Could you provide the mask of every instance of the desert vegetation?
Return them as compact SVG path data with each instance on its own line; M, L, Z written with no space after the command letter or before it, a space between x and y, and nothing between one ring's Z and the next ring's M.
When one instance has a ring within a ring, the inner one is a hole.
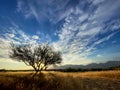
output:
M11 58L18 61L24 62L27 66L31 66L34 70L36 73L37 75L37 73L43 71L41 70L46 70L50 64L51 65L60 64L62 60L61 53L58 51L53 50L53 48L52 47L47 44L49 43L45 43L37 45L32 45L30 44L26 45L20 44L22 45L17 45L13 43L11 43L11 47L10 48L11 50L9 55L10 57Z
M0 70L0 90L120 90L120 71L119 66L117 67L105 69L104 70L100 68L96 69L74 69L70 68L62 70L58 70L54 69L53 71L49 70L45 71L48 67L50 65L60 64L62 61L62 57L60 52L56 51L54 51L52 47L51 47L47 44L43 44L37 45L34 47L30 45L19 45L11 44L11 51L9 57L15 60L24 62L25 64L30 66L33 67L33 70L29 71L14 71L10 71L3 69Z
M31 74L33 73L31 72L1 72L0 75L0 90L34 90L68 90L120 90L120 71L118 70L114 70L110 71L99 71L91 72L93 71L83 72L72 72L66 73L68 72L49 71L42 71L41 75L37 75L33 77Z

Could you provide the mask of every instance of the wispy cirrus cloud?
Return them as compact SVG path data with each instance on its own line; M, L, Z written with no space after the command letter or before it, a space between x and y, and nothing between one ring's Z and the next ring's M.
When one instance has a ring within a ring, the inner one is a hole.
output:
M120 13L118 12L120 8L120 4L119 6L120 0L115 0L117 1L111 0L104 0L104 2L102 4L98 5L97 9L95 11L93 17L92 15L92 19L95 19L99 21L100 22L104 22L111 18L111 19L115 17L119 17ZM108 8L109 8L109 9L108 10ZM117 14L116 15L116 13L117 13Z
M53 0L49 0L51 1L46 0L42 1L44 0L34 0L36 1L32 0L27 0L29 1L22 0L18 0L17 7L17 11L23 13L23 15L26 17L24 18L35 17L38 22L41 23L41 21L43 22L47 20L48 20L52 23L55 24L63 19L68 15L70 14L73 9L71 8L74 8L77 3L75 4L73 4L69 3L73 0L64 0L66 1L60 0L59 1ZM76 0L74 1L78 1L80 0Z
M1 34L0 39L0 52L1 50L0 54L0 58L10 58L8 57L10 49L10 44L12 43L16 44L20 45L18 44L24 44L22 45L27 44L36 44L36 45L43 42L47 42L45 41L50 42L51 41L51 37L49 35L45 35L42 33L38 35L37 34L35 35L29 35L24 32L19 26L20 25L14 24L16 23L12 23L11 22L12 26L8 27L1 31L5 31Z
M120 28L118 22L120 23L120 19L117 18L115 13L117 13L119 9L119 7L118 3L112 0L108 1L109 2L102 0L101 2L97 2L97 0L91 0L92 3L90 4L89 0L88 3L88 7L89 7L88 11L83 8L84 6L81 7L82 0L77 6L65 19L65 24L64 22L63 26L58 33L59 41L53 44L54 45L58 48L57 49L62 51L65 56L63 56L63 57L67 63L68 60L68 62L73 63L73 62L77 64L79 62L84 59L85 60L92 61L87 58L87 57L93 53L95 52L93 51L100 49L96 47L99 46L100 46L101 43L104 43L109 40L120 31L114 31L119 29ZM86 1L83 1L83 3L86 3ZM74 60L77 60L77 62L74 62ZM105 10L108 8L110 9L109 10ZM112 5L112 3L113 1L114 5ZM119 16L120 14L118 13L117 15ZM109 8L111 5L113 6ZM68 58L66 57L68 54ZM95 6L96 8L96 9L94 8ZM97 8L96 6L97 4Z
M40 26L40 28L36 28L39 30L35 34L31 35L26 34L27 30L20 29L19 25L18 25L11 20L11 24L10 27L4 27L4 29L6 29L2 35L1 33L0 41L0 45L2 49L4 45L5 45L4 49L11 42L13 42L17 44L23 43L25 44L30 43L36 43L47 42L47 41L54 46L56 50L60 50L63 54L63 63L66 64L83 64L93 62L89 57L92 54L97 50L98 51L101 44L105 43L111 39L113 37L118 34L120 27L120 20L119 16L120 16L119 10L120 8L119 4L119 0L113 1L115 0L17 0L17 13L18 13L24 16L26 21L28 20L24 29L30 25L27 25L30 19L31 22L37 21ZM4 56L8 49L4 50L5 51L1 52L0 56ZM55 27L59 26L58 27L56 31L56 27L52 32L51 29L52 27L56 26ZM35 28L31 26L36 24L32 23L30 28ZM49 35L55 32L55 36ZM98 53L94 56L96 57L98 55L103 55ZM31 34L32 34L32 30L31 29ZM54 24L53 26L50 24ZM41 28L41 27L45 27L45 28ZM24 21L23 19L21 22ZM20 25L23 26L24 28L24 25ZM42 30L43 29L43 32L41 32Z
M17 0L17 10L16 8L17 12L18 12L23 14L26 19L33 17L33 11L32 13L29 7L28 8L29 4L28 6L27 0Z

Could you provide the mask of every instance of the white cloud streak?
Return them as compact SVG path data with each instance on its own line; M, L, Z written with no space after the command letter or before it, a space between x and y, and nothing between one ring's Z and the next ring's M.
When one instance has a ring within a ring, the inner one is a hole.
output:
M63 53L64 63L75 64L84 64L81 62L81 58L86 61L88 61L84 63L91 62L87 57L93 53L97 48L97 45L99 45L102 43L104 43L116 34L117 32L113 31L119 28L118 21L120 24L120 20L119 22L118 19L114 19L109 22L108 25L105 25L105 22L108 20L112 19L112 17L116 17L115 16L118 11L119 7L118 2L120 1L116 2L114 0L114 6L109 0L107 4L107 0L103 5L104 0L103 0L100 2L99 2L96 0L94 0L93 5L98 5L98 8L94 9L96 10L91 10L91 12L87 11L81 10L80 6L78 4L79 9L77 8L72 11L71 14L70 14L66 17L65 22L63 25L63 26L59 32L58 36L60 40L53 44L56 48L57 49L62 51ZM106 10L106 8L109 8L109 10ZM102 36L100 39L99 36L100 35ZM91 3L91 8L93 8ZM103 36L101 35L105 35L106 33L106 36ZM112 4L112 7L108 7L111 6ZM112 22L112 26L111 24Z
M33 43L37 43L46 41L53 42L51 43L55 48L57 50L61 50L63 54L64 64L83 64L92 62L93 61L87 58L87 57L93 53L97 48L97 45L99 45L102 43L104 43L109 40L117 33L119 28L120 28L120 19L117 18L120 16L119 9L120 11L120 0L115 0L117 1L111 0L82 0L74 6L73 4L68 5L71 0L43 0L37 0L33 1L30 0L26 1L22 0L18 0L17 9L18 12L23 14L24 15L26 19L33 18L33 17L40 23L46 21L47 19L50 23L57 24L59 21L64 20L64 22L62 28L61 27L59 31L57 31L56 36L58 36L59 40L55 42L51 40L51 38L48 34L46 35L40 32L39 33L40 36L36 35L29 36L19 28L19 26L12 22L13 26L13 27L6 28L11 31L13 32L8 32L2 36L4 36L5 37L0 37L0 50L1 48L0 56L6 57L5 55L8 51L8 47L10 42L13 42L17 44L24 43L24 44L28 43L32 44ZM101 38L98 37L101 36Z
M20 29L18 25L14 23L14 25L12 22L12 26L7 28L7 30L3 30L7 32L4 32L2 35L1 33L0 42L0 58L9 58L8 54L9 56L10 47L10 43L19 44L17 45L22 44L35 44L36 45L42 42L45 42L45 40L49 42L51 41L51 39L49 35L44 35L42 32L39 36L37 35L31 35L33 36L28 35ZM41 39L41 34L43 34L42 38Z
M63 19L68 15L70 14L73 6L72 7L72 3L71 6L67 6L68 4L71 0L64 0L66 1L60 0L59 1L53 0L49 0L51 1L46 0L42 1L44 0L34 0L36 1L32 0L25 1L23 0L18 0L17 7L17 11L23 13L25 17L25 18L34 17L35 17L38 22L41 23L41 20L43 23L45 19L46 21L46 19L50 21L51 23L55 24Z

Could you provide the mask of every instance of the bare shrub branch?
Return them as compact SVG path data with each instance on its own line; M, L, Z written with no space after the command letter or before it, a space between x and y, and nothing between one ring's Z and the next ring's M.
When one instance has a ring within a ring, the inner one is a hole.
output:
M53 48L52 48L47 44L41 44L37 46L36 45L33 49L32 45L19 45L11 44L11 51L9 56L11 57L9 58L15 59L15 60L24 62L26 65L31 66L32 66L35 71L38 72L40 71L41 73L41 70L46 70L50 64L51 65L60 64L62 60L61 53L53 50Z

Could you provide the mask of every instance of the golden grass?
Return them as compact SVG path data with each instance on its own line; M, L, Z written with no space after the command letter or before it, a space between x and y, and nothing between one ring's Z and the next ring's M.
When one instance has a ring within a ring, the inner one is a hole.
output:
M66 73L58 72L52 72L50 73L54 73L58 75L67 76L67 75L75 77L89 78L100 78L111 79L115 79L120 80L120 70L112 70L110 71L95 71L81 72L71 72L73 73L69 72L71 73L64 72Z
M118 70L114 70L112 71L97 71L91 72L93 71L85 72L72 72L74 73L55 72L51 71L47 72L42 72L42 74L41 75L37 75L34 77L32 77L31 72L0 72L0 90L34 90L120 90L120 71Z

